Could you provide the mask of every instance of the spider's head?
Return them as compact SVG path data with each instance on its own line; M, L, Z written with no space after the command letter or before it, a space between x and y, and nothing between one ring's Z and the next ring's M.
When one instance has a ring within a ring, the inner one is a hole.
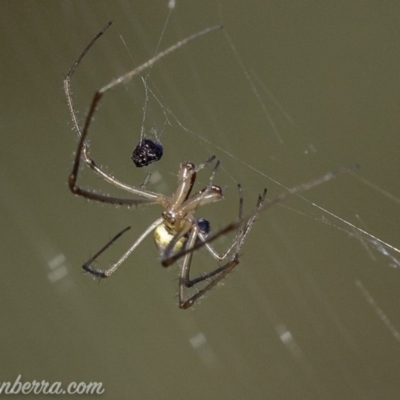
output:
M179 220L180 221L181 220L180 216L177 215L177 212L170 208L169 208L162 213L162 217L164 221L164 225L172 232L170 233L175 233L180 229L177 225Z

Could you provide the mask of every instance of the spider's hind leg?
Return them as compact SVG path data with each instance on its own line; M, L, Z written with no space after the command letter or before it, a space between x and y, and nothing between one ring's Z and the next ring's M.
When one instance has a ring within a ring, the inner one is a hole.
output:
M181 274L179 278L179 308L186 309L190 307L194 304L196 300L203 296L204 294L215 286L221 281L239 264L239 257L237 252L232 259L224 265L206 274L204 274L196 278L192 279L187 276L186 277ZM192 287L197 284L204 281L208 280L212 278L209 283L197 292L191 296L185 299L184 297L185 289Z
M264 189L263 193L259 195L255 210L251 216L245 221L244 225L239 225L236 236L233 243L224 254L223 256L215 257L214 255L215 251L210 251L214 258L222 260L227 258L234 249L234 253L228 262L208 273L202 275L196 278L190 279L190 270L193 252L189 252L185 255L179 278L179 308L186 309L191 307L195 302L198 299L224 279L239 263L239 252L260 211L263 207L267 191ZM185 299L185 289L190 288L199 283L206 281L210 280L205 286L196 293ZM191 233L187 243L187 249L191 249L194 246L199 235L199 227L196 227ZM243 199L241 186L239 186L240 197L239 204L239 221L243 221ZM218 232L214 237L220 236ZM207 244L207 239L202 243Z

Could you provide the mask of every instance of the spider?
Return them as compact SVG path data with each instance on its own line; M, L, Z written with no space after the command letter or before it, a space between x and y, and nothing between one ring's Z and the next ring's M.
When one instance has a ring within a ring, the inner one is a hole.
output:
M64 79L64 89L74 128L78 132L79 140L72 169L68 181L71 192L91 200L121 206L137 206L145 204L159 204L163 210L161 216L156 220L139 236L125 253L115 263L105 270L96 269L91 265L103 252L131 227L125 228L104 245L96 254L83 264L83 269L97 278L109 278L153 230L154 240L161 254L161 262L164 267L168 267L181 257L183 258L179 275L179 308L188 309L201 297L229 274L239 264L239 252L265 201L266 189L259 196L253 213L245 219L243 215L243 190L239 184L239 206L238 219L210 237L210 225L208 221L195 216L197 208L223 199L222 189L213 183L219 164L214 155L197 167L191 162L180 163L176 190L169 196L147 190L145 183L139 187L127 185L106 172L91 158L89 144L87 140L90 125L99 102L104 93L136 76L162 58L193 40L223 27L220 26L212 27L192 35L161 52L135 69L115 79L95 92L82 128L79 124L71 93L71 78L84 57L93 45L111 25L110 21L89 43L75 62ZM137 197L134 198L121 198L99 193L79 186L77 182L80 165L82 161L92 170L109 183ZM190 274L193 252L203 246L218 263L218 267L208 273L192 278ZM192 190L196 180L197 173L210 163L214 163L208 186L193 195ZM216 238L236 229L236 234L232 242L221 255L209 244ZM151 161L146 159L147 154L144 149L144 161L140 160L138 167L157 160L150 154ZM204 282L198 291L190 295L186 294L187 289Z
M239 183L239 210L237 219L210 236L210 225L208 221L195 216L198 207L224 199L222 189L213 183L220 162L213 156L198 166L188 162L180 164L177 187L171 196L146 190L147 180L138 187L127 185L106 172L91 158L89 145L86 139L98 104L104 93L127 81L151 67L162 58L190 42L222 27L218 26L208 28L192 35L178 42L129 72L115 79L95 92L82 128L79 124L71 93L71 78L85 55L110 26L110 21L89 43L72 66L64 80L64 89L74 129L78 132L79 139L72 170L69 176L68 183L71 192L91 200L121 206L133 206L157 204L163 208L161 216L155 221L138 237L127 251L109 269L103 270L93 268L92 263L122 235L131 228L126 227L110 240L82 266L85 271L100 279L110 277L150 233L154 230L154 240L161 254L161 263L166 268L182 257L183 259L179 275L179 308L184 309L191 307L195 302L227 276L239 263L239 252L260 211L282 202L289 196L303 192L330 180L342 173L346 173L359 168L358 164L342 168L292 188L271 200L265 206L266 189L259 195L254 211L248 216L243 216L243 190ZM99 193L78 185L77 180L81 161L107 182L118 188L138 197L135 198L121 198ZM131 157L137 167L145 166L160 159L162 155L162 145L145 139L137 147ZM193 253L201 247L205 247L212 257L222 264L210 272L194 278L190 276ZM198 172L214 161L209 184L199 192L191 194ZM233 241L221 255L209 244L219 237L233 231L237 231ZM195 294L187 295L186 290L200 283L204 284Z

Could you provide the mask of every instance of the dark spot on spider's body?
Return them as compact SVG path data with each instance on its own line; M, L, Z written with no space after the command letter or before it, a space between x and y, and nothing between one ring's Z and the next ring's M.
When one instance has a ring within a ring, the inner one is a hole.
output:
M203 218L199 218L201 219L197 219L197 226L199 227L200 233L207 236L210 232L211 228L210 223L209 221Z

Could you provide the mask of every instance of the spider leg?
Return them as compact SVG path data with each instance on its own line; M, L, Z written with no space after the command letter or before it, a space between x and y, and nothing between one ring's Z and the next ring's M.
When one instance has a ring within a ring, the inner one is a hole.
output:
M266 189L259 195L255 210L252 215L246 219L243 226L243 200L241 187L239 186L240 195L239 206L239 220L230 224L209 238L205 238L199 231L193 234L187 244L185 250L173 255L169 260L165 260L166 264L172 263L181 257L184 257L184 259L179 280L179 304L180 308L186 309L192 306L196 300L203 296L205 293L216 285L239 264L239 252L260 211L282 202L288 197L294 194L298 194L326 182L343 173L348 173L359 168L358 163L326 174L309 182L299 185L280 195L271 201L264 207L265 198L267 193ZM189 279L190 268L193 252L205 245L212 255L219 260L219 257L226 258L235 247L235 252L232 258L224 265L206 274L194 279ZM208 244L220 236L236 229L238 229L236 237L233 243L223 255L221 256L213 249ZM213 279L197 293L185 300L183 298L185 287L189 287L215 276L217 276ZM202 240L198 243L195 242L198 236Z
M243 228L239 228L238 234L238 238L236 248L236 253L237 255L243 245L246 238L246 237L250 231L258 216L260 211L264 208L264 204L267 192L267 189L264 189L263 193L260 195L258 197L257 203L254 211L252 215L247 219L245 224Z
M109 21L105 26L89 43L73 65L64 80L64 89L67 101L74 127L77 131L80 138L72 171L69 177L69 186L71 191L75 194L80 195L89 199L106 203L118 205L126 205L131 206L145 203L150 204L158 203L161 197L153 192L143 189L138 189L125 184L103 171L89 156L89 146L85 139L88 133L89 127L98 104L105 92L141 73L146 69L149 68L162 58L173 52L191 41L218 29L222 29L222 26L215 26L196 33L178 42L174 45L159 53L143 64L116 79L112 80L109 84L96 91L91 102L90 108L85 120L83 130L80 129L71 93L71 78L77 68L87 53L97 40L101 37L111 24ZM123 199L99 194L87 189L82 188L76 184L81 157L87 165L87 166L98 174L105 180L119 188L144 198L139 200Z
M104 272L100 270L95 268L90 265L91 264L106 250L120 237L127 231L131 229L130 225L121 231L117 234L111 239L98 251L88 260L82 265L82 267L85 271L90 273L96 276L101 277L103 273Z
M237 233L232 242L230 246L226 249L224 253L220 253L215 250L207 241L207 237L200 232L199 233L199 238L204 242L206 247L209 252L216 260L221 261L225 260L235 247L237 247L238 239L241 235L241 226L239 225L237 229ZM238 184L239 196L239 206L238 219L239 221L243 220L243 189L241 185L242 184ZM238 252L238 250L235 251Z
M70 114L74 124L75 129L77 129L79 136L80 134L79 123L77 119L77 114L73 103L71 91L71 78L73 74L87 53L94 44L105 32L111 25L113 21L109 21L103 28L91 41L86 47L75 62L66 76L64 80L64 92L65 92L69 110L70 110Z
M85 140L88 134L89 126L96 109L98 102L101 98L102 94L98 90L93 97L90 109L87 115L82 133L81 132L72 171L68 181L70 190L75 194L80 195L89 199L106 203L118 205L126 205L130 206L142 204L153 204L157 203L160 196L154 193L141 189L142 190L134 188L120 182L111 176L102 171L89 156L88 145ZM83 159L87 165L101 176L107 181L120 188L145 198L146 199L127 199L119 198L107 195L103 195L87 189L82 188L76 184L81 159Z
M223 266L215 270L208 274L201 277L201 281L208 279L213 276L217 274L217 277L213 279L204 287L196 293L184 300L182 296L184 291L184 285L180 280L179 303L179 307L182 309L186 309L192 306L195 302L197 300L203 296L206 292L210 290L226 277L239 263L238 255L235 258L231 260ZM200 281L195 280L191 280L192 285ZM192 282L197 281L194 283Z
M227 276L239 263L239 253L241 248L244 243L245 239L263 206L266 195L266 189L263 194L259 195L256 207L252 215L246 221L243 227L241 224L237 228L237 233L233 242L222 256L218 254L215 250L208 245L207 241L199 231L197 224L193 229L188 239L185 251L188 251L184 258L179 278L179 308L186 309L192 306L194 302L215 286ZM234 249L235 251L231 259L221 266L208 273L192 279L190 277L190 270L193 254L193 249L198 237L205 241L203 242L212 255L219 261L225 260ZM188 298L184 299L185 289L207 280L211 281L197 292ZM241 186L238 185L240 194L239 199L239 221L243 220L243 192Z
M192 306L195 302L198 299L220 282L239 262L237 253L236 256L224 265L208 273L193 279L190 279L190 270L193 254L194 253L189 251L184 258L179 277L179 307L182 309L186 309ZM185 299L185 289L194 286L194 285L211 278L213 278L210 282L196 293ZM195 242L198 234L198 227L194 227L188 240L187 246L188 250L191 249Z
M71 79L75 71L84 57L97 40L101 37L111 24L110 21L91 41L86 47L71 68L64 80L64 89L72 121L75 129L78 133L80 139L77 150L72 171L69 178L69 184L70 190L74 193L90 199L107 203L121 205L136 205L144 203L151 203L152 200L158 199L155 193L142 189L137 189L121 182L112 176L103 171L91 158L89 154L89 146L86 141L86 137L88 133L89 127L98 104L103 94L101 89L94 94L90 108L85 120L84 126L82 131L79 125L71 91ZM90 190L80 188L76 183L81 157L89 168L93 170L105 180L117 187L126 191L150 200L135 200L121 199L109 196L101 195Z
M275 205L284 202L289 197L293 195L297 195L301 197L300 194L329 181L341 174L349 173L360 168L360 164L354 164L349 166L341 168L335 171L329 172L317 178L289 189L268 202L265 206L261 206L259 211L265 211ZM163 261L163 265L166 266L172 265L174 262L183 257L189 252L193 252L212 242L221 236L239 228L244 222L245 224L244 229L241 231L246 234L251 228L257 215L250 215L249 217L245 217L244 219L235 221L229 224L211 236L207 237L205 241L201 240L190 249L186 248L186 249L174 254L169 258ZM266 194L266 189L264 189L263 195L259 195L259 201L263 202ZM243 233L242 238L241 245L243 245Z
M197 233L200 240L191 247L186 246L184 250L178 252L162 260L163 267L167 267L171 265L176 261L189 253L198 250L205 245L214 258L220 261L225 259L232 251L236 246L236 252L238 252L242 246L246 237L255 221L259 213L262 209L268 207L273 204L283 201L283 198L279 197L273 200L265 207L264 204L267 191L265 188L263 194L259 195L255 211L249 217L244 217L242 215L243 200L239 200L239 213L242 217L242 218L231 223L217 232L210 236L206 237L201 232ZM221 255L214 249L210 246L207 247L207 245L222 236L234 230L237 230L238 232L229 248Z
M101 254L117 239L125 232L131 227L126 228L120 232L113 238L104 246L92 257L85 263L83 264L82 268L87 272L99 278L107 278L111 276L119 267L130 255L150 233L163 221L162 217L155 221L140 235L129 249L121 256L119 260L106 270L97 269L89 265Z
M145 179L141 184L139 187L141 189L145 189L151 178L152 173L150 172L148 172Z
M157 62L161 59L173 52L186 45L186 44L207 34L217 30L223 29L223 25L217 25L215 26L209 27L199 32L193 34L179 41L173 45L162 51L158 53L153 57L141 65L132 70L125 74L113 80L108 84L101 89L102 93L109 90L122 83L125 82L125 83L135 76L141 73L145 70L153 66Z

